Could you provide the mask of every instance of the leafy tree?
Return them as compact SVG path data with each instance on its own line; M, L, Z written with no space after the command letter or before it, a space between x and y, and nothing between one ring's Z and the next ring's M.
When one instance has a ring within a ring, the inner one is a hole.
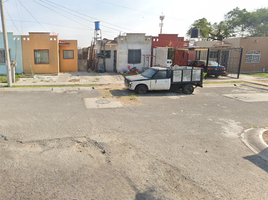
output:
M245 9L240 10L237 6L236 8L231 11L228 12L225 16L225 20L230 32L234 35L232 36L244 36L248 26L250 13Z
M268 36L268 9L264 8L258 9L252 12L249 12L245 9L240 10L239 8L236 8L226 14L225 16L225 20L230 30L230 32L232 32L234 36Z
M266 8L260 8L262 9L257 9L257 10L251 13L249 17L247 26L248 30L250 36L268 36L268 9Z
M209 33L209 38L212 40L218 40L222 41L222 40L231 36L232 36L232 34L229 29L226 22L224 21L219 22L221 23L215 23L212 25L212 29Z
M218 40L222 41L225 38L231 37L256 36L260 37L261 36L268 36L268 8L257 9L253 12L249 12L245 9L240 10L237 6L236 8L230 11L225 15L225 20L218 23L211 24L206 18L204 18L197 20L192 24L187 32L187 35L191 36L191 31L193 27L199 28L200 32L200 37L204 40Z

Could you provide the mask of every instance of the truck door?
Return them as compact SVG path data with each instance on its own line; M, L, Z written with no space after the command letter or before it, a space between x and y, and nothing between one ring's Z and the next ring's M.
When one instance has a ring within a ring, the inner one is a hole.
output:
M152 90L169 90L170 88L171 83L171 79L169 78L168 77L167 70L159 70L152 78L150 81L151 89Z

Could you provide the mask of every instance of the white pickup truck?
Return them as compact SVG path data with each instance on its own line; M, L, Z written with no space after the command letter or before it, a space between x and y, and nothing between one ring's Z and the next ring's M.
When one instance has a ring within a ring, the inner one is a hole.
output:
M171 90L169 89L182 90L186 94L192 94L195 87L200 86L198 87L203 87L203 69L201 68L184 66L182 67L173 67L169 68L159 67L152 67L142 73L138 75L128 76L125 77L125 86L139 94L144 94L148 91L157 90Z

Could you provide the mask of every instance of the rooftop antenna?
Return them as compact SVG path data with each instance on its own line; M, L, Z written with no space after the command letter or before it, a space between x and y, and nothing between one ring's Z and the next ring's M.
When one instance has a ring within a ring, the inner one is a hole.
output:
M160 16L161 23L159 24L160 28L160 34L162 34L163 21L165 17L163 14L163 11L162 14Z

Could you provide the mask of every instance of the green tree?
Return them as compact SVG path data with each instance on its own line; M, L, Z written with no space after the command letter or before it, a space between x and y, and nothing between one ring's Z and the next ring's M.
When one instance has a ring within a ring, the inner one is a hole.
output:
M225 20L230 30L230 32L232 32L234 36L268 36L268 9L264 8L258 9L252 12L248 12L245 8L241 10L237 7L225 15Z
M262 9L258 9L251 13L249 17L247 26L248 30L250 36L268 36L268 9L266 8L260 8Z
M191 34L191 32L194 27L199 28L200 37L204 40L209 40L209 34L212 29L211 23L207 21L207 19L206 18L202 18L197 20L192 24L187 32L187 35L190 36Z
M212 40L218 40L222 41L222 40L231 36L232 36L232 34L229 29L226 22L224 21L219 22L221 23L215 23L212 25L212 29L209 33L209 38Z
M240 10L237 6L236 8L226 14L225 15L225 21L228 27L230 34L231 32L233 36L242 36L242 37L246 34L248 25L249 23L249 19L250 13L245 9Z

